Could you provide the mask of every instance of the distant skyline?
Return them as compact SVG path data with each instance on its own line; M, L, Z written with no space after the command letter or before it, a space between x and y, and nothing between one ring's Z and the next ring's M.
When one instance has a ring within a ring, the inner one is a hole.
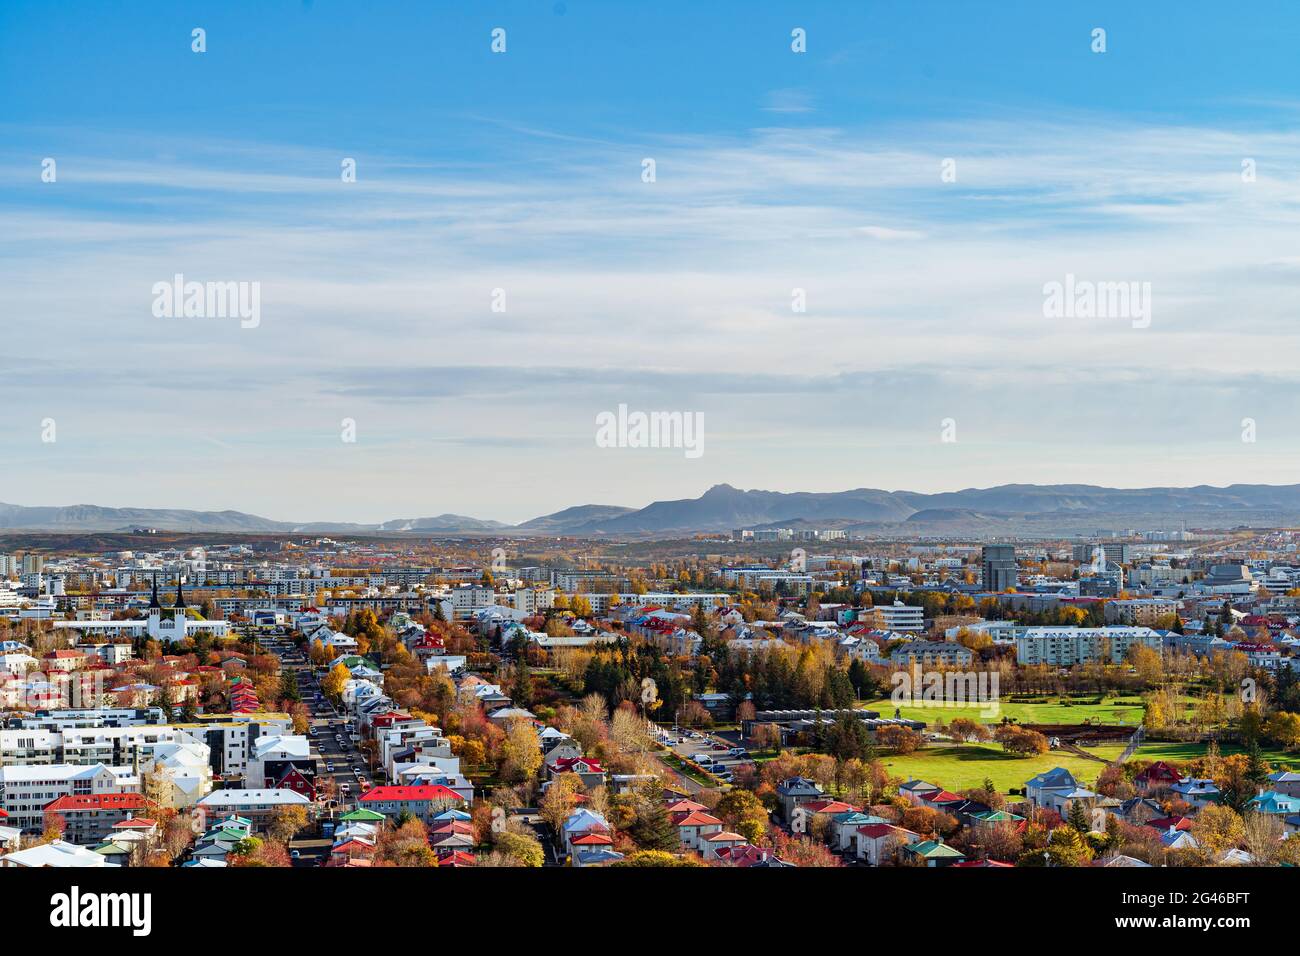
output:
M933 492L1016 483L1129 487L1291 483L1296 480L1300 279L1299 11L1285 3L1255 4L1249 17L1216 5L1055 7L1041 4L662 3L649 7L595 2L353 5L318 1L296 5L172 3L156 11L14 1L0 6L0 389L1 502L242 511L285 521L377 521L451 513L515 523L582 503L626 506L697 496L715 483L775 491L836 491L862 487ZM153 317L151 287L180 273L193 280L260 282L261 322ZM705 451L596 447L595 417L619 407L702 413ZM1150 282L1152 321L1044 318L1044 285L1066 279ZM791 28L807 29L808 53L790 52ZM207 53L190 52L191 28L207 30ZM1089 50L1092 28L1107 29L1107 53ZM494 27L507 29L507 53L489 51ZM357 160L357 182L340 182L342 159ZM43 158L57 160L57 182L40 181ZM355 420L357 442L340 441L341 420ZM791 312L794 288L806 290L807 312ZM956 160L956 182L940 181L945 158ZM641 182L644 158L655 159L656 182ZM491 311L493 289L505 289L506 312Z

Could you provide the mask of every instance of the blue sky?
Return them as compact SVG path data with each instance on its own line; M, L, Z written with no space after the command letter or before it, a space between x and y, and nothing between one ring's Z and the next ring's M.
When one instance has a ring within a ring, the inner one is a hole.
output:
M698 494L714 482L779 490L833 490L864 486L935 491L1016 481L1178 485L1294 481L1300 140L1296 132L1300 12L1286 2L1254 4L1246 14L1211 3L467 3L10 3L0 6L0 301L8 320L0 362L0 434L9 462L0 501L235 509L289 519L381 520L451 511L514 521L585 501L629 505ZM1153 324L1045 320L1042 286L1065 275L1153 284ZM593 417L618 405L705 413L706 454L594 447ZM261 283L262 325L152 317L150 286L180 271L190 278ZM358 182L340 183L341 158L357 159ZM487 309L491 289L507 290L506 314ZM40 182L42 158L58 160L58 182ZM956 419L958 442L939 443L942 419ZM341 419L357 421L358 442L339 442ZM792 28L806 29L808 53L790 52ZM807 290L808 313L791 314L793 288ZM207 53L190 52L192 28L207 30ZM507 30L507 53L489 51L494 27ZM942 159L956 159L957 182L940 182ZM1090 51L1093 28L1106 29L1107 53ZM39 441L44 418L58 422L58 441ZM643 158L656 159L657 182L640 181ZM1257 421L1258 441L1241 442L1242 419Z

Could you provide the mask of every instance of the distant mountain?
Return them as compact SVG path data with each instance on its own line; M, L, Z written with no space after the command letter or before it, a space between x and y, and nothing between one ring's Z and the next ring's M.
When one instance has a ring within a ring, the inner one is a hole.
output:
M572 507L547 515L532 519L516 526L516 530L523 531L559 534L568 534L589 530L593 525L636 511L630 507L598 505L583 505Z
M83 531L117 531L140 527L157 528L167 530L195 530L236 533L273 531L290 528L286 524L235 511L210 512L166 509L108 508L85 504L59 507L26 507L0 503L0 529L12 530Z
M740 490L725 484L713 486L699 498L656 502L644 508L591 526L587 531L606 534L728 530L802 521L821 522L834 528L837 519L864 524L891 524L911 520L923 523L975 522L989 527L1003 521L1024 518L1142 515L1211 515L1228 521L1233 516L1270 514L1281 520L1300 520L1300 486L1236 485L1225 487L1115 489L1085 485L1013 485L930 494L863 489L832 493L786 493Z
M498 521L478 519L446 513L433 517L388 521L372 527L378 531L439 532L488 531L508 529L513 526Z
M27 507L0 503L0 530L27 531L129 531L134 528L153 528L158 530L233 533L363 533L404 531L434 533L484 532L511 528L509 524L448 514L428 518L402 519L376 524L333 522L296 523L278 521L235 511L212 512L168 509L110 508L88 505L53 507Z
M1246 485L1116 489L1085 485L1011 485L930 494L862 488L834 493L787 493L739 489L720 483L697 498L659 501L639 509L605 505L575 506L513 526L501 522L449 514L371 524L283 522L234 511L211 512L167 509L108 508L91 505L28 507L0 503L0 531L113 532L145 527L171 531L239 533L337 533L639 535L789 526L879 529L906 523L930 532L970 529L1079 527L1079 523L1128 516L1181 518L1207 526L1226 526L1249 519L1278 524L1300 524L1300 485Z
M681 530L723 530L797 519L850 519L858 521L892 522L905 520L916 508L896 499L888 492L864 489L835 493L782 493L762 491L743 491L721 483L711 488L699 498L656 502L638 511L602 522L593 529L605 533Z

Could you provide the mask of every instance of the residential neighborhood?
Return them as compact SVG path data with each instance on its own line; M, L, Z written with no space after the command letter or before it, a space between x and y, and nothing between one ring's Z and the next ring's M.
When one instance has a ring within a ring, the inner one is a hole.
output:
M1292 533L1128 540L1117 571L1100 566L1089 548L876 544L864 555L846 538L801 564L653 559L594 567L476 564L457 545L424 543L426 555L460 558L421 566L381 541L321 539L131 552L5 555L0 747L0 865L151 867L725 867L1292 866L1300 851L1300 669L1300 572L1287 563ZM1143 624L1107 623L1138 601L1158 602ZM1125 582L1108 598L1089 583L1107 574ZM747 532L727 536L733 550L760 550Z

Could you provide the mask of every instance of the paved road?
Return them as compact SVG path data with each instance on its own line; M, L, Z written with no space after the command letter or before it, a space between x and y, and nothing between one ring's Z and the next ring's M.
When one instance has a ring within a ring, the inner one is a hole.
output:
M374 782L365 757L351 737L352 728L348 720L327 701L316 697L319 692L319 677L301 652L287 640L270 639L261 641L263 648L280 658L282 671L290 675L297 682L301 698L308 708L312 755L316 758L318 780L329 778L336 783L337 805L332 811L322 804L321 808L327 819L354 807L359 794L361 779ZM308 830L301 839L293 840L289 848L300 853L295 865L318 865L326 859L332 841L320 838Z

